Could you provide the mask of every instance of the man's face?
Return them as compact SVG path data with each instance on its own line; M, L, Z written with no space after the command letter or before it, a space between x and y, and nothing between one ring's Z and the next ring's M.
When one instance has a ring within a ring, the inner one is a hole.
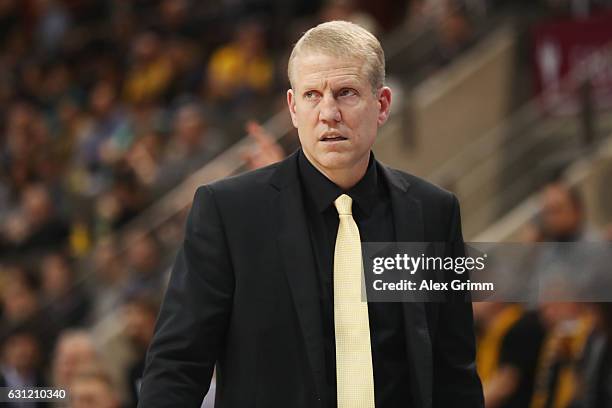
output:
M387 120L391 99L391 91L387 86L373 91L364 69L362 61L348 58L339 58L317 53L309 53L296 57L293 63L293 88L287 91L287 100L293 123L298 130L299 138L304 152L309 161L322 172L328 174L333 171L366 168L370 150L375 140L378 128Z
M568 192L564 188L557 186L549 186L544 190L542 199L543 203L542 218L545 232L553 238L558 239L576 234L580 227L582 220L582 215L580 211L572 201Z
M114 408L118 407L117 401L112 389L108 385L101 381L94 379L79 379L72 383L69 390L71 401L70 408Z

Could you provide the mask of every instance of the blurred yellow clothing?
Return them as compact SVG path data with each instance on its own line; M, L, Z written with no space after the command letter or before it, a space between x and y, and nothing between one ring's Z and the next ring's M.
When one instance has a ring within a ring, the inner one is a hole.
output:
M237 88L246 87L259 92L267 90L271 84L273 75L273 65L271 59L265 56L256 56L248 59L237 45L229 45L221 48L214 52L210 60L208 68L208 73L211 87L213 88L213 93L228 96L232 94Z
M86 226L82 223L75 223L72 227L69 239L70 243L70 247L72 252L75 256L80 257L86 254L91 247L91 243L88 231Z
M171 63L163 58L160 58L144 67L132 69L126 80L125 91L125 96L128 101L134 103L150 101L160 96L166 89L172 77L172 67Z
M517 305L509 305L496 316L494 321L479 338L477 344L478 348L477 359L477 370L484 385L490 380L495 372L498 368L501 348L503 340L508 332L520 318L523 314L523 310L521 306Z
M576 395L578 380L576 376L576 365L581 357L588 338L594 327L594 322L591 316L585 315L576 321L569 323L561 324L550 333L543 346L543 350L538 369L532 402L530 408L543 408L547 407L558 408L568 408Z

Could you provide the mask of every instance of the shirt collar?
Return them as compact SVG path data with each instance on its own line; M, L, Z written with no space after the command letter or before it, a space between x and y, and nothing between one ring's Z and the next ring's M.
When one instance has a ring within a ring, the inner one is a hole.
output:
M371 151L368 167L365 174L359 182L347 191L344 191L330 180L311 164L302 151L300 150L298 162L300 175L302 180L306 188L307 193L314 203L317 210L321 213L331 206L337 197L344 193L350 196L359 208L367 216L369 216L376 201L379 191L379 185L376 165L373 153Z

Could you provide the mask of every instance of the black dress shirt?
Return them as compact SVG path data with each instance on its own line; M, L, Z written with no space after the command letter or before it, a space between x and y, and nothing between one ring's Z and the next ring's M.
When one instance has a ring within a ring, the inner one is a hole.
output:
M348 191L344 191L319 172L300 150L299 169L305 200L305 207L309 225L310 236L318 270L324 341L327 391L334 407L336 406L336 371L333 291L333 262L335 242L339 224L339 217L333 201L344 192L353 199L352 213L358 227L362 242L386 242L395 241L395 235L390 194L372 153L365 176ZM387 303L369 302L368 308L373 366L376 408L411 407L408 365L402 308L400 303Z

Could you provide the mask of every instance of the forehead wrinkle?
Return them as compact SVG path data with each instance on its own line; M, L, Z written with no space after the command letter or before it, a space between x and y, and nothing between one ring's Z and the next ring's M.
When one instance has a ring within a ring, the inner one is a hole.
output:
M302 83L302 88L311 88L324 89L328 87L332 88L336 86L348 85L355 86L361 84L361 79L358 74L351 72L339 72L330 74L318 72L311 75L304 75L304 78L297 83L298 87Z
M359 84L359 77L356 75L352 75L348 78L344 75L337 75L329 77L309 79L304 81L303 88L310 89L310 88L325 89L328 87L332 88L344 86L355 86Z

